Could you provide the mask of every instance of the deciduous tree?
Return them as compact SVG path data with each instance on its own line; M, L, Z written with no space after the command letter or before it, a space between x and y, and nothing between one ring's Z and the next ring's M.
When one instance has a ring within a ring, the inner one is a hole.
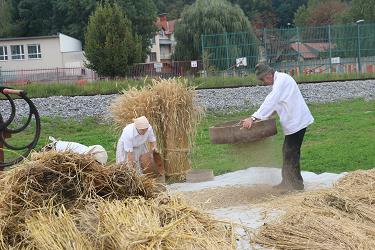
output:
M177 22L175 30L175 37L177 42L175 55L177 59L184 60L197 59L202 57L201 39L201 35L206 34L214 34L236 32L247 32L252 33L252 29L249 21L241 9L238 5L234 5L224 0L197 0L194 4L184 9L184 10L181 16L181 20Z
M133 35L130 22L121 7L117 4L104 3L106 4L99 4L94 14L90 17L85 36L86 42L85 54L88 61L87 63L87 67L94 70L100 75L113 78L119 76L125 76L131 65L141 61L141 42L139 37Z

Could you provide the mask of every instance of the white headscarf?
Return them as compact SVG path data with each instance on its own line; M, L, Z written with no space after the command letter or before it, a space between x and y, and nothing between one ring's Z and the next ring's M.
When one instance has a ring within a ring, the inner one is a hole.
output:
M134 123L136 128L139 129L146 129L150 127L149 121L148 120L145 116L141 116L141 117L134 119L133 120Z

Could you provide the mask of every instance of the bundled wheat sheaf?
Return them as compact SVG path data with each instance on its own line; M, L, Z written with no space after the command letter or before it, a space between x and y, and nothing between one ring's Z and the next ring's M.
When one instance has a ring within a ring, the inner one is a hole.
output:
M365 171L357 171L348 174L337 182L333 188L305 193L283 200L284 206L289 207L285 215L269 224L265 224L252 238L252 242L267 247L272 247L280 249L375 249L375 169Z
M89 156L70 153L47 152L38 154L4 174L0 180L0 249L179 249L203 249L205 245L212 249L233 249L233 230L230 224L217 221L206 214L188 206L180 199L170 197L166 194L160 193L158 186L148 177L138 175L131 169L124 165L114 165L102 166Z
M113 102L111 106L111 110L114 120L117 125L121 129L131 122L135 118L143 115L147 117L153 127L158 140L159 147L165 160L165 164L166 175L171 178L178 179L184 178L185 174L191 167L189 160L189 154L192 148L196 132L196 126L201 116L202 110L195 102L195 93L194 89L189 87L186 81L182 79L162 79L158 80L153 80L152 84L141 89L131 89L126 91Z

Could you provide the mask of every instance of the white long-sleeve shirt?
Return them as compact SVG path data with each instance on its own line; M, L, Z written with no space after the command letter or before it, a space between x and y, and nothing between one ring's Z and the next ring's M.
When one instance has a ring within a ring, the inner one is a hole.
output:
M137 130L133 122L124 128L122 134L119 139L117 146L116 153L116 162L120 162L124 161L125 152L133 152L134 147L138 147L148 142L156 142L156 138L154 134L153 128L150 126L144 135L140 135Z
M267 119L275 110L280 118L280 122L285 135L289 135L297 132L313 123L314 119L308 107L305 102L296 82L292 77L285 73L275 72L274 77L274 82L272 90L268 95L260 107L252 116L258 119Z

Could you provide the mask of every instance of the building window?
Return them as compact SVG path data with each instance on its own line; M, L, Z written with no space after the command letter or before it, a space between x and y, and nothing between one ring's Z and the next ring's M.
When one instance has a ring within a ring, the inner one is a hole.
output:
M5 46L0 46L0 61L4 61L8 60L8 54L7 47Z
M22 45L11 45L11 58L17 60L25 59L24 46Z
M154 44L156 44L156 39L154 35L151 39L151 43Z
M151 52L150 57L150 61L153 62L157 61L157 56L156 52Z
M33 45L28 45L28 58L33 59L40 59L41 57L41 51L40 44L31 44Z

